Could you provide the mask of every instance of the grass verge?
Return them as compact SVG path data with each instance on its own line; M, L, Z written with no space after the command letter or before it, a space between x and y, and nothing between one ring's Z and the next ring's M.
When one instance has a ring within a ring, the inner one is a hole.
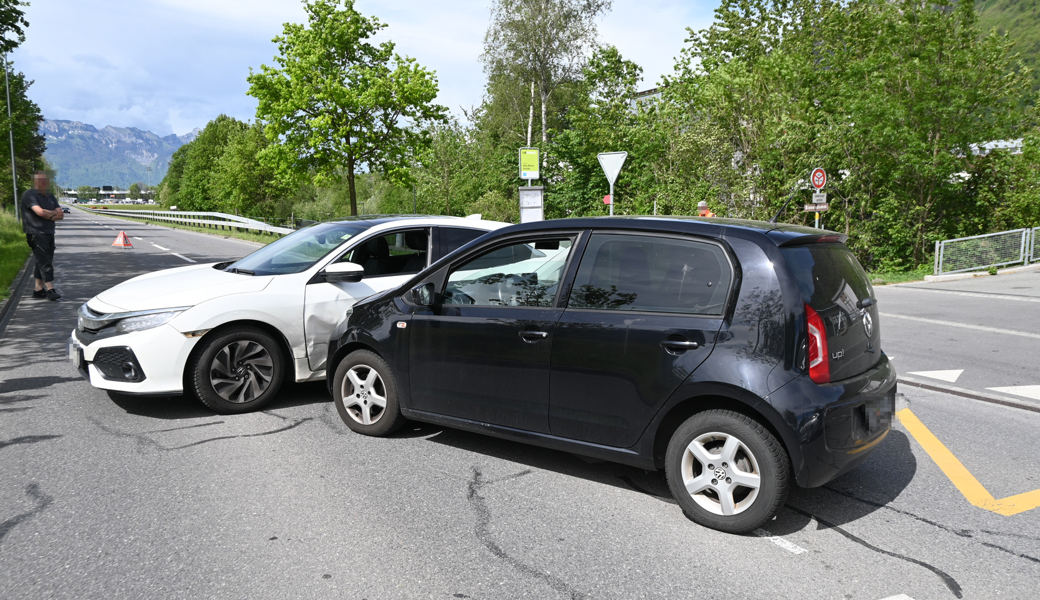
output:
M869 272L868 275L873 285L886 285L922 281L924 280L924 276L932 274L932 268L927 265L923 265L912 271L906 272Z
M31 251L27 243L21 226L12 213L5 211L0 211L0 299L5 299L10 296L12 283L25 262Z

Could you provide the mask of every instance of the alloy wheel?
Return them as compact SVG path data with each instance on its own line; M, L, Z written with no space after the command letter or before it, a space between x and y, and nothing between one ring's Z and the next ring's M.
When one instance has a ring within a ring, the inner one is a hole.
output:
M684 449L681 465L681 475L686 491L701 508L715 515L730 516L742 513L754 503L761 487L761 473L758 463L748 447L734 435L718 432L710 432L697 437Z
M210 382L215 392L226 401L238 404L248 403L257 399L271 386L275 366L271 355L263 345L251 340L237 340L228 344L215 354L210 366Z
M348 415L356 422L365 425L371 425L379 421L383 415L387 404L385 384L375 369L363 364L352 367L343 379L341 393L343 405Z

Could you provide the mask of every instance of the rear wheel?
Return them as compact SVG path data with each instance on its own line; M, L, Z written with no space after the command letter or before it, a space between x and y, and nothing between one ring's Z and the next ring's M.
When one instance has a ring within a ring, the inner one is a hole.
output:
M202 348L189 366L191 388L199 400L214 411L224 414L242 413L257 410L269 402L278 391L284 378L285 362L282 349L274 338L262 330L247 325L228 329L204 340Z
M746 415L727 410L711 410L694 415L677 429L668 446L666 460L666 476L674 498L692 520L709 528L732 533L742 533L754 530L770 519L784 502L789 489L790 471L789 459L785 450L772 434L759 423Z
M336 408L345 424L355 432L367 435L378 436L389 435L401 427L405 421L400 411L396 383L388 364L376 354L367 350L358 350L348 355L336 368L332 387Z

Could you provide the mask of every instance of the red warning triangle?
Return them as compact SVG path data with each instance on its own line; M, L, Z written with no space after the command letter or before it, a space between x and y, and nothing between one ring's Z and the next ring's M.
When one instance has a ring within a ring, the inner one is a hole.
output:
M133 247L127 235L124 231L120 231L112 246L122 247L127 248L131 248Z

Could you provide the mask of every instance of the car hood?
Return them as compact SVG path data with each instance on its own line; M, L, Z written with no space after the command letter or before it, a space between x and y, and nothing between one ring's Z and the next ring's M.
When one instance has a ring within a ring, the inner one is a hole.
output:
M272 276L253 276L231 273L211 268L211 264L170 269L142 275L128 280L101 293L89 303L92 309L107 313L118 311L132 311L193 306L214 298L230 295L263 291L272 280Z

